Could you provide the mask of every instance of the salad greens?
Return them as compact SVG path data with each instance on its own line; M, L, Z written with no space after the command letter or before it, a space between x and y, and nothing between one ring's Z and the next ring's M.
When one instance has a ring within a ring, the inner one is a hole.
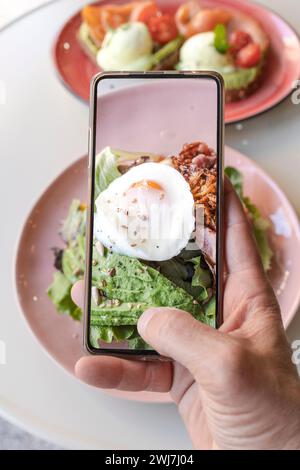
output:
M53 281L48 290L48 295L56 307L58 312L69 315L75 320L80 320L82 315L80 308L75 305L71 298L71 292L72 284L67 278L64 273L59 271L55 271Z
M268 231L270 227L270 222L265 218L263 218L258 208L253 204L249 198L244 196L243 191L243 177L241 173L236 168L230 167L225 168L225 173L230 180L232 184L244 205L253 228L253 230L256 241L261 257L263 265L265 271L269 270L271 266L271 261L273 256L273 252L269 245L268 238Z
M100 193L108 187L112 181L121 176L117 166L118 158L116 154L111 151L110 147L105 147L100 154L98 154L96 158L95 173L95 180L94 199L96 199Z
M86 206L76 199L74 199L71 204L66 219L63 221L60 232L59 232L63 240L66 244L70 243L75 240L78 234L85 235L86 221Z
M115 253L105 249L100 254L94 245L92 271L92 292L90 326L90 339L92 346L97 347L99 339L110 344L113 340L126 341L131 349L148 349L149 347L138 334L136 326L138 319L144 310L151 306L165 306L183 309L189 312L197 319L212 326L215 326L215 297L213 293L214 278L200 250L189 251L185 250L171 260L158 262L144 261ZM60 260L54 264L58 268L54 273L53 281L48 290L48 294L59 313L70 315L75 320L80 320L82 315L80 308L75 305L71 298L71 289L73 284L84 277L86 216L86 206L76 199L72 201L67 217L61 227L60 234L65 244L64 250L55 251ZM265 269L269 269L272 256L267 237L269 222L262 217L258 209L243 193L243 176L236 168L228 167L225 171L242 201L253 224L253 229L261 254ZM118 156L107 146L97 158L95 173L95 198L120 174L117 166Z

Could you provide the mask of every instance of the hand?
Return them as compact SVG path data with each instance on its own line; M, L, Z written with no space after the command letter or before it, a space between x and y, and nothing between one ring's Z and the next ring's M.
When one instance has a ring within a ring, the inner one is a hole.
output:
M226 251L226 264L227 270L224 295L224 323L218 331L197 321L189 314L180 310L165 308L151 308L142 315L138 324L139 333L153 348L163 355L172 358L175 362L140 362L102 356L82 357L76 365L76 374L81 380L98 387L137 391L144 390L170 393L177 406L195 447L203 449L217 448L228 449L300 449L300 383L296 370L291 361L291 352L285 336L278 304L264 273L249 225L240 202L230 185L226 182L225 199ZM73 290L73 298L78 304L82 304L82 285L77 284Z

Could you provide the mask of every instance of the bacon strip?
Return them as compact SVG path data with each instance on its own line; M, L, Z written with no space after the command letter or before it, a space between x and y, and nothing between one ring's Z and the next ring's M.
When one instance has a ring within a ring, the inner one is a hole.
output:
M217 190L217 167L216 162L217 158L214 150L208 147L206 143L199 141L189 144L185 144L178 156L172 157L173 165L184 177L190 185L196 205L203 205L204 209L204 216L205 226L215 231L216 227Z

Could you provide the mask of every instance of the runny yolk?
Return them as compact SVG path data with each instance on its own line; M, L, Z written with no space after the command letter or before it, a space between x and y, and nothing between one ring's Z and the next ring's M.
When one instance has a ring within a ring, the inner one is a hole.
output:
M142 180L134 183L129 187L133 188L137 188L152 189L160 191L163 191L163 188L156 182L152 180L148 180L144 179Z

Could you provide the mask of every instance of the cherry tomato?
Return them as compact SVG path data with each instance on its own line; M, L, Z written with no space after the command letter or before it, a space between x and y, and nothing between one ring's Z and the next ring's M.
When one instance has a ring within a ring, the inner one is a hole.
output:
M160 44L165 44L172 40L176 38L178 34L178 31L173 17L167 14L158 14L158 15L150 17L147 23L150 33L154 41Z
M247 45L240 50L236 55L235 60L236 65L243 68L249 68L254 66L258 64L261 59L261 50L259 44L252 42Z
M238 30L234 31L230 34L229 41L230 50L232 53L236 53L253 41L251 35L244 31Z

